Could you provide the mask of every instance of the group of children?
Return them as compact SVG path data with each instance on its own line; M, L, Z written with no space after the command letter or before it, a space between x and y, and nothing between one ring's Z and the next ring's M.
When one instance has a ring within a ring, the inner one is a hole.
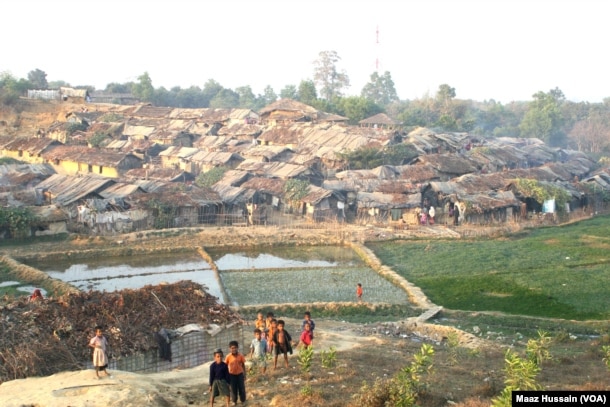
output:
M300 345L306 348L312 346L314 338L315 323L311 317L311 313L306 311L302 322L299 340L295 345L291 336L285 328L284 320L276 320L272 312L268 312L265 320L262 312L258 312L255 323L254 336L249 349L249 357L254 365L258 367L263 374L267 371L267 354L273 355L273 365L276 370L279 355L283 355L285 366L289 368L288 355L293 353L293 344L297 349ZM224 396L228 407L231 399L235 405L238 398L244 404L246 400L245 380L246 372L246 357L239 352L239 345L237 341L231 341L229 345L230 353L223 361L223 349L216 349L214 353L214 362L210 365L209 380L209 389L211 397L211 405L213 405L215 397ZM99 380L101 371L107 376L112 377L107 371L108 361L106 350L108 343L101 326L96 326L95 335L87 345L93 349L93 365L95 368L96 376ZM357 295L361 301L362 288L359 283Z
M209 379L210 402L213 407L215 398L220 396L225 397L227 406L233 399L233 404L237 403L238 395L241 403L245 403L246 397L245 387L246 359L244 355L239 352L239 346L237 341L231 341L229 345L230 353L223 362L223 349L217 349L214 353L214 361L211 365ZM264 374L267 367L267 354L273 355L274 369L276 369L279 355L283 354L285 366L289 368L288 355L293 353L293 341L291 336L285 328L284 320L276 320L273 313L269 312L265 319L262 312L258 312L255 323L254 336L250 345L249 357L253 364ZM308 347L312 345L314 336L315 322L311 319L311 315L308 310L304 315L301 334L298 342L294 347Z

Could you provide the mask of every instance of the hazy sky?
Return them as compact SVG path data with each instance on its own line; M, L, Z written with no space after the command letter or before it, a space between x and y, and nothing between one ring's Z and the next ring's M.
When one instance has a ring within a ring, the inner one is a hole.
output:
M314 62L321 51L336 51L341 59L337 66L347 73L351 81L347 95L358 95L378 65L380 74L390 71L400 99L414 99L435 94L442 83L455 87L458 99L495 100L507 103L517 100L531 100L533 93L560 88L568 100L598 102L610 95L608 84L609 62L607 39L610 2L602 0L478 0L378 0L374 1L262 0L120 0L4 0L0 6L0 72L8 71L19 79L35 68L46 71L48 81L63 80L73 85L91 85L101 90L109 83L135 81L143 72L148 72L155 88L202 86L211 78L230 89L248 85L259 95L268 84L278 93L287 85L313 78Z

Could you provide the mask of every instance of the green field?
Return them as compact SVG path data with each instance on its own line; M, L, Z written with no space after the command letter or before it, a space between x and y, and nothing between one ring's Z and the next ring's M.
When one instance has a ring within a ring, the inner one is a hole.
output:
M448 309L475 311L498 311L511 314L579 320L595 320L610 319L610 216L601 216L565 226L526 230L518 234L500 239L407 241L375 242L368 245L382 261L408 280L421 288L431 301Z

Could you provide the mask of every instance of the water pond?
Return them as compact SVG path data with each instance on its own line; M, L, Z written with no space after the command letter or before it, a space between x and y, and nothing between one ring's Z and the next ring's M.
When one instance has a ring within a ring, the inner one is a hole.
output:
M196 253L182 253L173 255L139 256L120 258L89 259L76 262L59 262L30 265L48 273L51 277L66 281L82 290L114 291L128 288L135 289L151 284L171 283L183 280L189 280L206 286L209 292L222 302L235 305L251 305L296 302L300 303L354 301L356 284L362 283L364 290L364 300L368 302L401 303L409 302L406 293L383 278L363 263L356 253L349 248L327 246L323 247L275 248L256 251L208 250L209 254L219 270L218 274Z

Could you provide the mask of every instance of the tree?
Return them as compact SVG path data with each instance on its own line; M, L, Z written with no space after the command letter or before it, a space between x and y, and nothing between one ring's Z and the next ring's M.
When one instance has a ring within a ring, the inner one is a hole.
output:
M153 100L155 91L150 77L147 71L138 77L138 81L132 85L132 92L134 96L145 102L152 102Z
M286 85L280 92L280 98L298 100L299 98L297 88L295 85Z
M201 107L209 107L211 100L224 88L216 81L210 78L204 85L202 92L203 94L203 99L204 105Z
M317 94L316 88L314 82L311 80L302 80L299 85L298 90L298 100L303 103L310 105L318 99Z
M264 90L263 97L265 104L265 106L270 104L276 101L277 99L277 95L274 91L272 87L269 85L267 85Z
M223 108L228 109L237 107L239 104L239 94L231 89L223 89L218 92L210 102L209 107L214 108Z
M33 89L48 89L47 74L43 71L39 69L35 69L28 73L28 80L32 85Z
M586 119L579 121L574 125L569 133L569 138L570 144L579 151L597 154L602 153L610 144L610 113L605 109L594 109Z
M239 87L235 89L235 90L239 97L239 107L244 108L255 109L257 104L257 100L256 96L249 85L246 86Z
M204 102L203 97L202 90L197 86L192 86L186 89L179 89L179 91L174 94L174 106L185 108L196 108L203 107Z
M552 146L560 146L565 144L564 120L561 113L561 105L565 100L563 93L557 88L546 93L540 91L533 95L534 101L530 103L529 108L519 126L523 137L529 137L538 138L546 142Z
M319 55L318 59L314 61L314 83L320 87L320 93L323 98L329 101L333 101L337 97L342 96L344 89L350 86L350 81L348 76L345 71L339 71L337 68L337 62L341 60L336 51L322 51Z
M441 84L436 94L436 99L444 108L446 113L449 108L452 101L456 96L455 88L451 87L447 84Z
M399 99L390 73L387 71L381 76L375 71L370 77L370 81L362 88L361 96L366 98L381 106L386 106L393 102L397 102Z
M364 97L357 97L353 96L351 97L341 98L337 100L337 108L340 114L350 118L350 123L355 124L366 118L374 115L383 111L377 104L371 100Z
M134 84L133 82L129 82L121 84L119 83L112 82L108 84L107 84L105 90L104 88L104 92L109 93L118 93L116 94L124 93L126 94L131 93Z

